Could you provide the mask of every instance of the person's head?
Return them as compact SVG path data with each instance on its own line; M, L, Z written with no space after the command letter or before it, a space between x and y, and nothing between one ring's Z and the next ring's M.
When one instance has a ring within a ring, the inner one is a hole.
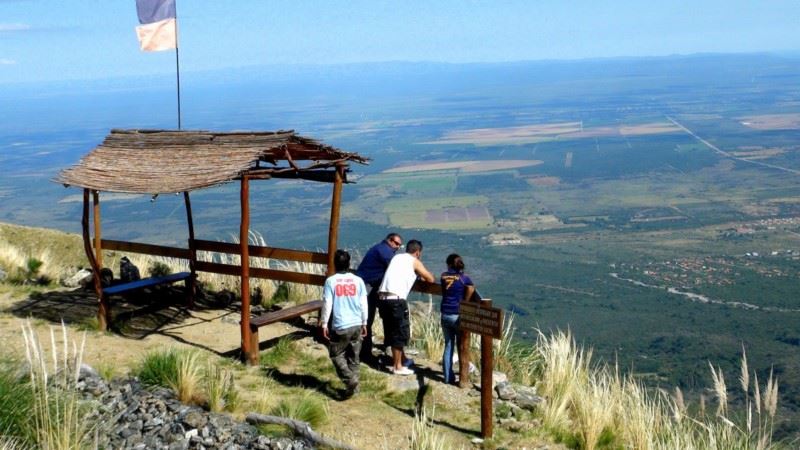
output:
M419 257L422 251L423 247L422 243L419 240L414 239L407 241L406 248L406 253Z
M341 249L337 249L334 255L334 267L337 272L343 272L347 271L350 267L350 254L346 251Z
M448 269L457 270L455 271L462 272L465 267L463 260L460 255L453 253L446 258L446 262Z
M395 252L403 245L402 238L399 234L395 233L390 233L385 237L385 241Z

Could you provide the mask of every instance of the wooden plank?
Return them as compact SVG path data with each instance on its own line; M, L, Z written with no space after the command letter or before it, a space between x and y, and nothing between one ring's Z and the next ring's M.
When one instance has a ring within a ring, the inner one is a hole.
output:
M322 253L288 249L281 248L256 246L250 245L248 248L250 257L260 257L283 260L287 260L320 264L327 264L327 253ZM231 243L202 240L194 240L195 249L199 251L204 251L233 254L240 254L240 245Z
M322 275L294 272L280 270L259 268L250 268L250 277L305 284L323 286L326 276ZM198 261L196 267L197 271L221 274L226 275L239 276L240 272L240 266L200 261Z
M256 328L296 317L320 310L323 305L323 300L317 300L267 313L251 319L250 324L251 328Z
M442 289L440 283L431 283L421 280L417 280L413 286L411 290L418 292L442 296Z
M191 278L191 272L181 272L159 277L152 277L112 286L103 290L106 295L112 295L139 289L146 287L153 286L181 281Z
M137 253L185 259L190 259L191 255L189 249L178 248L174 247L132 242L114 240L102 239L101 244L103 249L125 252Z

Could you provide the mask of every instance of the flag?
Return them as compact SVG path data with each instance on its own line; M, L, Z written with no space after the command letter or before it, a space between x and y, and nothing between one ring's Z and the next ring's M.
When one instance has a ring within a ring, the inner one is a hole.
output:
M136 31L140 44L141 51L159 51L173 49L177 48L177 29L175 0L136 0L136 4L139 21L141 25L136 27Z

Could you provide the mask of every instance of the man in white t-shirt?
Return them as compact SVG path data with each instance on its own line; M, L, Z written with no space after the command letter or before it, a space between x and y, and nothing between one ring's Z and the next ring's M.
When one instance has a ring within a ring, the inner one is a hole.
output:
M334 266L337 272L326 279L323 291L323 299L324 303L320 319L323 336L329 340L329 354L338 375L346 386L345 397L349 398L358 391L359 381L359 357L362 339L367 334L367 292L363 280L354 274L348 272L350 265L350 256L348 252L340 249L335 252L334 259ZM332 317L330 330L328 324Z
M392 348L392 355L393 363L390 371L397 375L410 375L415 372L403 365L405 358L404 349L410 338L410 321L407 298L418 277L428 282L434 282L435 278L425 267L420 260L422 249L422 243L417 240L409 240L406 246L406 252L397 254L392 258L379 288L379 306L384 323L384 339L386 344Z

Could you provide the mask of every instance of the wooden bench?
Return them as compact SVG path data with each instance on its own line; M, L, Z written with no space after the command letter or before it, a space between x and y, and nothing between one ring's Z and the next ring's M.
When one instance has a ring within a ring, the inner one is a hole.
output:
M250 319L251 345L253 356L257 355L259 346L259 338L258 329L263 326L282 321L298 317L302 315L321 310L324 303L321 299L267 313Z
M162 284L166 284L188 280L191 276L191 272L180 272L174 274L158 277L154 277L144 278L139 280L111 286L107 288L103 288L103 295L116 295L131 291Z

